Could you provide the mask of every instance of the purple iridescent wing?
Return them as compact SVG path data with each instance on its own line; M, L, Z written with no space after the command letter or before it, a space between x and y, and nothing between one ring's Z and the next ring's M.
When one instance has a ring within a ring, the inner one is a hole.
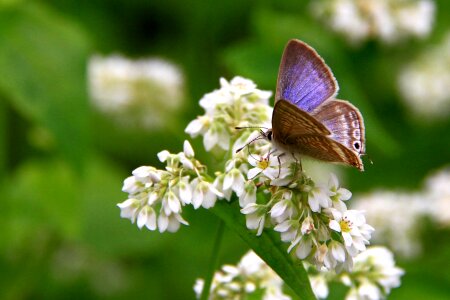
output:
M280 66L277 84L276 101L283 99L288 101L303 110L309 113L311 112L326 100L336 95L338 90L338 85L331 71L315 50L306 44L298 40L292 40L289 41L284 51Z

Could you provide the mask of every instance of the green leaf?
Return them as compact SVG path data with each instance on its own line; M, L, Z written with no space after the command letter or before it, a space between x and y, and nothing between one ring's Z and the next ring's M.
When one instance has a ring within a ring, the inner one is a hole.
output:
M0 35L2 40L0 47L0 89L7 97L11 101L11 105L24 116L33 122L48 129L53 135L60 149L73 165L80 169L85 150L87 146L88 120L88 113L86 79L86 63L88 51L88 43L82 31L74 25L49 10L45 6L32 3L27 3L7 9L0 10Z
M306 271L301 262L295 262L287 252L286 244L282 243L278 234L274 232L264 231L260 236L256 236L256 233L248 230L245 224L245 218L240 212L237 199L234 198L231 203L224 201L218 201L215 206L210 210L223 220L227 227L234 231L251 247L253 251L265 261L284 281L296 294L301 299L316 299L312 290Z

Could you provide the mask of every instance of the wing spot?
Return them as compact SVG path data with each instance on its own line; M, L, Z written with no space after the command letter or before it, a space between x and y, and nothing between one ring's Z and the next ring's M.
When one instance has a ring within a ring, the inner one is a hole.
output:
M361 135L361 133L359 129L354 129L353 132L353 137L356 139L360 139Z
M359 151L360 149L360 142L359 141L355 141L353 144L353 145L355 149L355 150Z

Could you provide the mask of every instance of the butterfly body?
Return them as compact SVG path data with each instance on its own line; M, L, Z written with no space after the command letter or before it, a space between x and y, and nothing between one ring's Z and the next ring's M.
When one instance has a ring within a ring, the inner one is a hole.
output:
M363 164L360 157L365 151L364 125L362 116L357 108L347 101L335 99L338 89L337 83L331 71L314 49L299 40L290 40L286 47L281 62L277 85L276 99L272 117L272 128L264 134L274 145L278 149L286 153L297 154L311 157L322 161L346 164L363 170Z

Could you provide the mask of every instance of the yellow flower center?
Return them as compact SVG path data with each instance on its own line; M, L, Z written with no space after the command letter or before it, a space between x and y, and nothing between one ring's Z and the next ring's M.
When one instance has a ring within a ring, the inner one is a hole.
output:
M341 220L339 223L340 227L342 232L350 232L351 230L351 225L349 221L347 220Z
M267 158L263 158L257 163L257 167L264 170L265 169L269 166L269 160Z

